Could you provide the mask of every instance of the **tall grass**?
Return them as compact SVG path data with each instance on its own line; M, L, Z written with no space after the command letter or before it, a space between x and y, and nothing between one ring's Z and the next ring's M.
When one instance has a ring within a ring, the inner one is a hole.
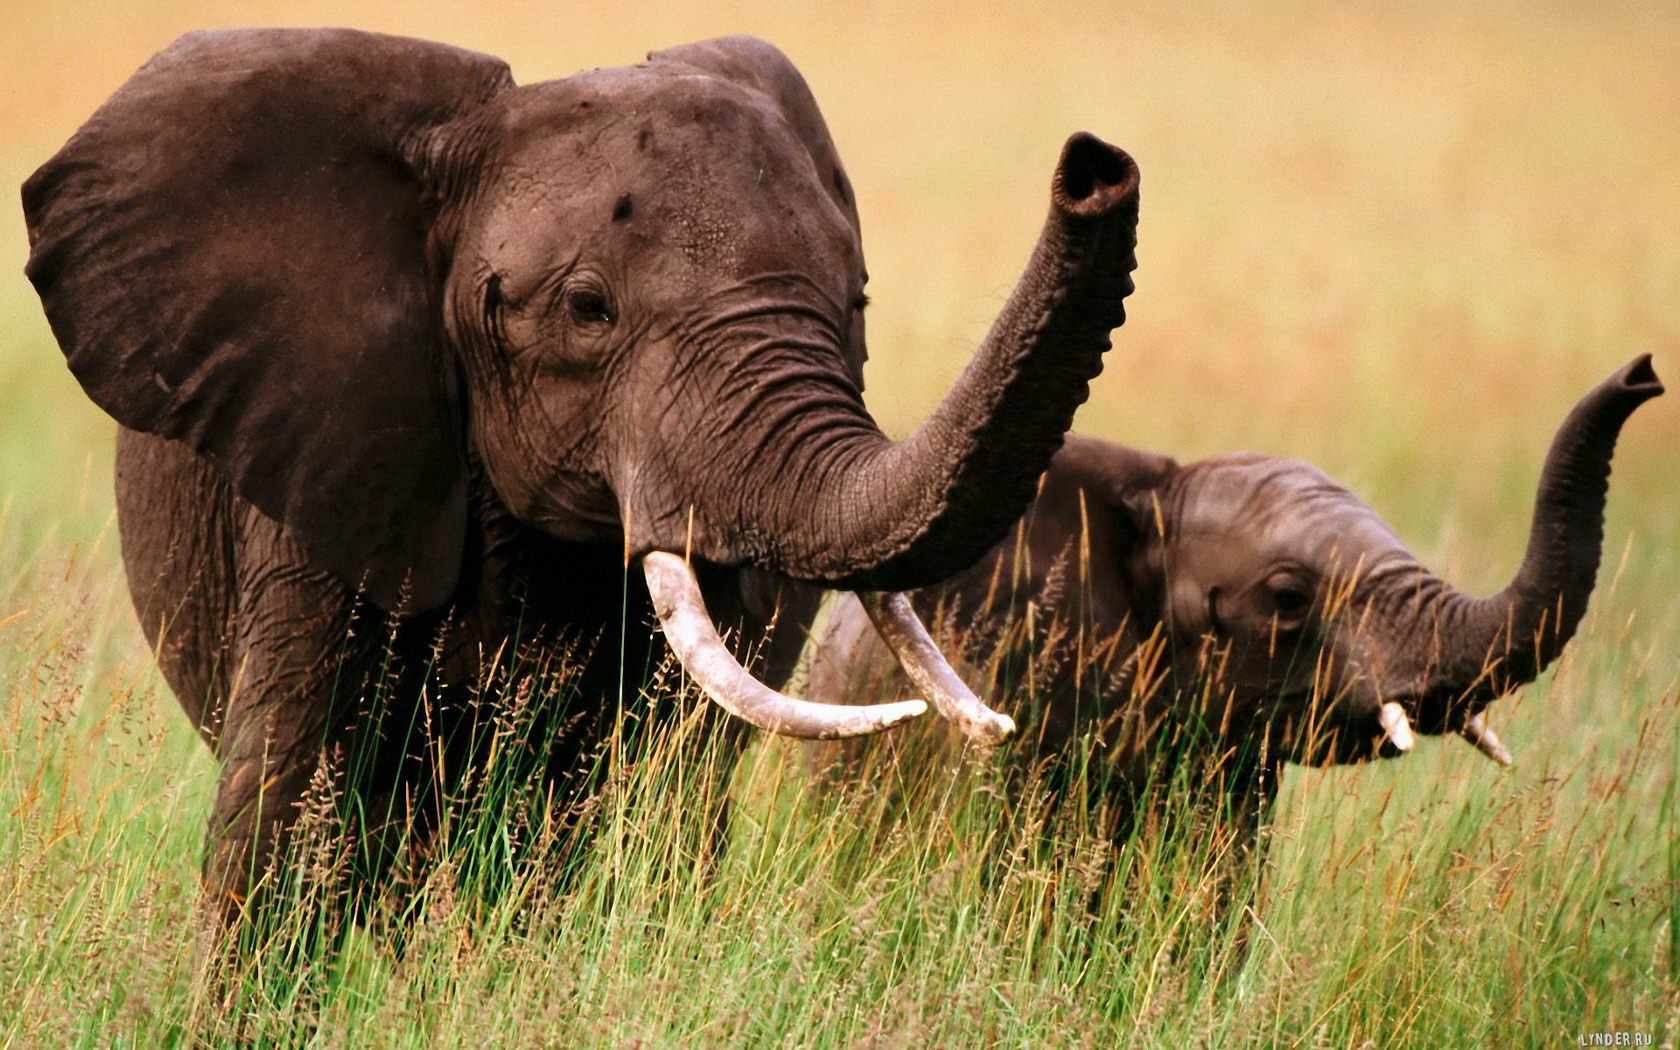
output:
M864 791L816 791L799 758L760 741L735 776L728 851L707 861L710 753L691 719L603 768L586 838L575 840L510 777L453 814L409 919L350 927L330 954L313 926L334 912L302 908L211 995L200 977L192 906L215 769L153 671L126 604L109 499L110 427L65 373L19 269L26 250L16 209L1 209L0 459L0 1046L152 1046L233 1040L337 1046L743 1045L862 1046L1558 1046L1609 1028L1672 1041L1680 1023L1680 611L1680 489L1674 484L1680 417L1667 397L1629 424L1611 486L1606 566L1586 624L1555 671L1491 712L1519 765L1505 774L1451 739L1372 767L1289 771L1246 923L1221 925L1209 893L1225 861L1220 842L1162 830L1112 852L1095 813L1001 790L994 769L921 752ZM1665 3L1274 4L1066 3L981 14L866 3L490 5L172 1L145 7L36 5L11 13L1 66L0 175L14 187L145 57L182 30L210 25L347 23L450 40L508 56L527 81L721 31L755 31L783 45L809 76L858 189L872 276L870 404L892 430L907 431L937 399L996 310L1037 228L1055 147L1084 127L1128 147L1145 172L1138 291L1079 429L1189 457L1241 447L1312 459L1369 499L1434 567L1473 590L1493 587L1515 566L1545 438L1579 393L1642 348L1673 380L1680 290L1680 13ZM331 849L302 859L302 875L333 870ZM317 842L332 847L333 815L323 809Z
M1567 709L1590 683L1619 682L1625 717L1605 723L1595 744L1616 761L1552 766L1573 725L1523 741L1524 766L1503 776L1464 747L1427 747L1400 763L1298 775L1285 795L1269 857L1240 873L1255 892L1251 911L1222 924L1216 898L1231 842L1152 824L1115 852L1095 805L1048 805L1039 786L1006 792L992 764L914 746L863 784L835 792L811 781L802 758L769 744L755 749L737 778L728 850L711 858L710 790L722 756L699 740L701 700L686 696L688 715L618 754L588 798L587 835L574 837L521 777L488 776L451 815L409 910L347 929L335 895L343 852L331 806L311 806L282 905L234 969L206 981L196 974L192 881L210 780L196 744L126 660L89 651L119 595L72 570L68 581L101 596L94 608L69 608L6 654L18 675L0 753L0 787L17 806L0 846L0 977L7 1037L16 1045L178 1045L193 1037L322 1046L795 1045L1539 1045L1609 1026L1666 1035L1677 1020L1673 928L1680 917L1673 806L1677 705L1621 654L1568 657L1540 700ZM511 745L533 724L513 716L488 727Z

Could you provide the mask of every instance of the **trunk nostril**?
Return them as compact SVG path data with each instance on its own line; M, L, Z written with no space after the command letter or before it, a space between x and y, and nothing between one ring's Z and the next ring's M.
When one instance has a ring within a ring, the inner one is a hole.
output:
M1096 216L1103 213L1135 192L1138 176L1137 166L1127 154L1086 133L1071 136L1065 146L1055 181L1054 194L1058 205L1076 214Z
M1651 354L1644 354L1629 365L1622 379L1623 387L1630 392L1642 394L1648 397L1654 397L1664 393L1665 389L1654 369Z

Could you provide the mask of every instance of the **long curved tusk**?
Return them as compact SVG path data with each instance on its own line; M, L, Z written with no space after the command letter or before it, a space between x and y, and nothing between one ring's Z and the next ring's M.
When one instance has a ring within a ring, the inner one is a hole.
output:
M1477 714L1467 719L1459 731L1461 736L1489 758L1501 766L1508 767L1512 765L1514 760L1512 754L1483 719L1481 715Z
M718 635L708 613L695 576L683 558L657 550L643 557L643 567L653 605L669 644L682 665L709 698L730 713L756 727L782 735L807 739L832 739L870 734L884 730L925 713L928 705L918 700L863 706L827 704L797 699L777 692L755 679L731 654Z
M1409 752L1414 745L1415 740L1402 705L1394 702L1382 703L1379 713L1379 722L1387 739L1401 752Z
M916 614L907 596L900 592L871 592L857 595L875 627L913 683L930 699L939 713L977 743L989 746L1008 738L1017 731L1014 720L984 704L956 674Z

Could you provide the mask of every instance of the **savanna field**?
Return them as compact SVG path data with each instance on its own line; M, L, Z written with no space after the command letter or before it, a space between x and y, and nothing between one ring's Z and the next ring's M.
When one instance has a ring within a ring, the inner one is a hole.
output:
M692 862L709 830L682 816L705 784L706 758L681 753L685 727L617 761L590 804L588 840L553 844L542 806L511 780L454 823L399 955L381 930L355 932L335 957L284 924L221 998L195 983L193 906L214 763L150 664L123 582L110 485L114 425L85 399L65 368L21 268L28 253L15 188L147 57L189 28L340 24L437 39L501 55L524 82L638 60L648 50L722 33L753 32L784 48L812 85L857 191L870 276L868 403L891 434L907 434L935 405L995 316L1038 232L1060 143L1085 128L1129 150L1143 171L1136 294L1076 430L1189 458L1241 448L1308 459L1366 498L1432 568L1476 594L1501 587L1521 557L1535 480L1553 429L1584 391L1640 351L1672 387L1680 373L1680 9L1671 3L1238 3L1218 9L1146 2L917 10L889 4L394 4L162 0L157 4L14 4L0 56L0 652L0 1047L252 1045L439 1047L612 1046L1006 1047L1566 1047L1608 1032L1672 1047L1680 1019L1680 393L1658 400L1628 423L1614 464L1600 583L1583 629L1556 668L1489 712L1518 763L1503 771L1454 738L1426 739L1402 761L1288 773L1247 921L1221 925L1207 902L1219 858L1192 836L1144 834L1121 856L1110 852L1077 805L1054 811L1000 793L986 766L935 755L851 793L816 792L792 747L756 744L735 778L732 841L709 875ZM300 864L333 865L331 827Z

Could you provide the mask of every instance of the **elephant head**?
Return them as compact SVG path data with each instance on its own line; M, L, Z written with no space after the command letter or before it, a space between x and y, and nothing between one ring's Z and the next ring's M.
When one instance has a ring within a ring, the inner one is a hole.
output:
M1304 462L1239 452L1182 465L1167 457L1071 435L1045 475L1039 496L1012 536L975 567L912 598L923 614L952 632L1003 709L1032 710L1024 731L1049 755L1091 730L1132 769L1151 766L1166 726L1199 725L1191 745L1213 755L1246 755L1263 767L1282 762L1356 761L1410 749L1414 732L1458 732L1499 762L1511 757L1480 716L1489 703L1536 677L1573 637L1595 582L1611 458L1622 424L1640 404L1664 391L1646 355L1633 361L1588 393L1559 428L1542 472L1527 553L1511 584L1492 597L1471 598L1424 568L1387 524L1356 496ZM813 672L815 694L836 697L883 671L879 646L858 630L865 609L846 604L829 617Z
M128 428L179 440L215 464L240 495L286 528L312 560L403 617L458 601L476 477L515 518L561 540L594 543L644 559L657 611L709 690L745 711L784 701L720 664L716 635L695 621L688 557L837 587L895 589L934 582L976 560L1018 517L1100 364L1131 288L1138 171L1127 155L1085 134L1068 140L1052 182L1050 214L1023 276L977 355L930 419L905 441L888 441L863 407L865 273L854 195L808 87L784 56L764 42L737 36L655 53L646 63L517 87L500 60L442 45L344 30L255 30L189 34L145 65L24 187L33 280L73 371L93 400ZM903 708L863 726L876 729L914 711Z
M1192 669L1214 669L1236 708L1231 716L1253 726L1276 756L1306 763L1371 757L1378 742L1391 754L1412 747L1412 727L1426 733L1459 732L1495 760L1508 765L1511 757L1480 716L1489 703L1532 680L1554 660L1579 626L1594 585L1602 544L1603 510L1612 453L1622 425L1638 405L1664 391L1647 357L1642 355L1586 394L1557 432L1541 475L1527 552L1512 582L1494 596L1473 599L1423 567L1384 521L1359 499L1306 463L1246 454L1213 457L1171 473L1141 507L1136 492L1128 497L1135 521L1159 523L1144 555L1161 566L1164 614L1181 681Z

